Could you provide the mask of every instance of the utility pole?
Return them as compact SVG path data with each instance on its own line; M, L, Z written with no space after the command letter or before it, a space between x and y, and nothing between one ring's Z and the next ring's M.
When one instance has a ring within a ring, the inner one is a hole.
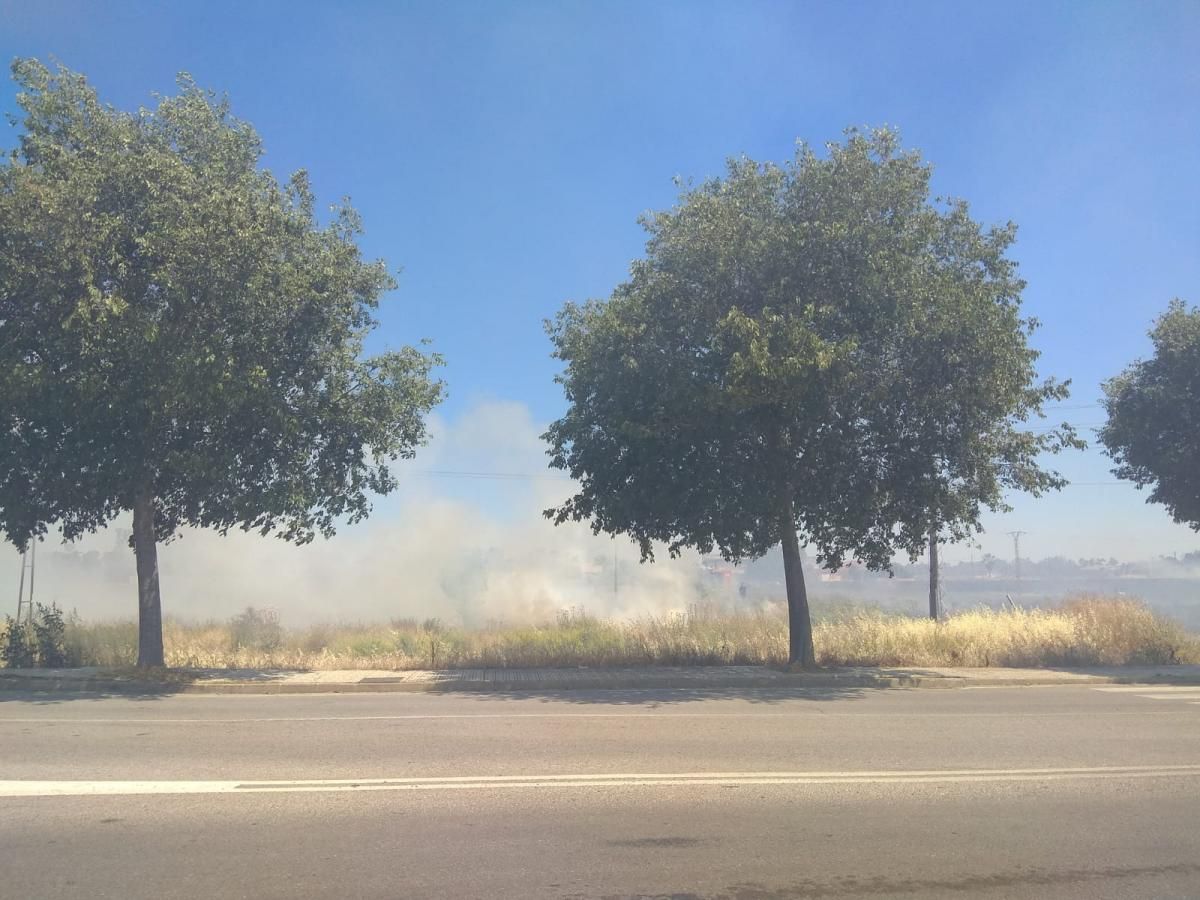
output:
M37 542L35 540L31 542L30 553L30 579L27 616L31 625L33 618L34 589L34 583L36 568L36 550Z
M618 599L618 567L617 550L615 542L615 534L613 537L613 579L614 605L614 612Z
M23 614L29 623L33 621L34 584L36 555L36 542L31 542L29 550L22 553L21 558L16 623L21 623ZM26 596L25 581L26 570L29 574L29 582L28 593Z
M20 624L23 610L24 597L25 591L25 575L27 567L27 553L21 553L19 588L18 591L18 603L16 613L16 621L18 625Z
M1020 562L1019 541L1021 536L1029 533L1018 530L1007 533L1013 538L1014 546L1014 560L1016 578L1019 582L1021 577L1020 568Z
M941 612L940 595L938 543L938 529L936 524L931 522L929 530L929 616L934 622L939 621Z

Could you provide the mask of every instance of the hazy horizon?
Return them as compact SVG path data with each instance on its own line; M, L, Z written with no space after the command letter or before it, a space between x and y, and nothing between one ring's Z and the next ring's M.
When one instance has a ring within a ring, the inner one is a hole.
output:
M546 468L541 434L544 429L520 403L481 402L452 422L434 415L431 442L414 460L397 464L401 485L394 495L379 499L369 521L301 547L239 531L226 536L192 529L159 550L165 615L191 620L229 617L247 606L275 608L286 623L435 617L478 625L490 620L537 621L552 618L560 608L582 607L599 616L671 611L721 591L694 551L672 561L663 550L653 563L639 564L637 548L627 539L593 535L587 525L554 526L540 514L571 491L571 480ZM78 611L85 618L132 618L137 611L133 552L122 546L123 518L108 528L63 548L54 537L40 544L36 599ZM1036 521L1024 520L1022 559L1114 557L1127 563L1200 550L1200 535L1188 532L1171 547L1144 541L1084 543L1077 535L1039 535ZM814 599L844 597L857 590L857 599L920 611L924 589L919 571L915 579L828 582L810 560L805 573ZM1003 530L1005 517L992 517L1000 525L982 535L979 547L948 546L941 551L948 580L957 577L954 565L991 554L1010 566L1013 542ZM19 575L17 554L11 549L0 557L0 611L15 611ZM774 554L745 568L751 581L782 586L782 568ZM614 553L619 563L617 591L611 585ZM980 599L999 603L1004 591ZM762 588L753 597L763 600L770 592ZM78 564L94 553L90 566Z

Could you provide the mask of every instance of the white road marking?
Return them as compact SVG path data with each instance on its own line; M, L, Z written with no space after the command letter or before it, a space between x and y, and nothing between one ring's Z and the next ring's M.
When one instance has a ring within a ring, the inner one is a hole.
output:
M1009 712L932 712L922 711L900 712L875 711L869 712L835 712L820 708L801 708L770 712L696 713L656 709L634 712L592 713L405 714L391 715L244 717L233 718L127 717L9 717L0 715L0 724L47 724L80 725L230 724L377 721L493 719L605 719L650 718L724 719L735 718L785 719L801 716L817 716L824 718L1011 718L1015 715L1021 718L1106 717L1130 717L1146 715L1139 712L1109 711Z
M16 780L0 781L0 797L99 796L161 794L228 794L443 790L488 790L511 788L661 787L665 786L903 784L1038 781L1183 777L1200 777L1200 764L1186 765L969 770L930 770L793 772L527 775L272 781L243 780L195 781L70 781Z
M1200 686L1186 685L1141 685L1133 686L1099 687L1094 690L1110 693L1131 694L1140 698L1149 699L1157 701L1180 701L1193 705L1200 705Z
M1138 694L1135 696L1156 700L1185 701L1193 701L1200 700L1200 692L1188 694L1156 693L1146 693Z

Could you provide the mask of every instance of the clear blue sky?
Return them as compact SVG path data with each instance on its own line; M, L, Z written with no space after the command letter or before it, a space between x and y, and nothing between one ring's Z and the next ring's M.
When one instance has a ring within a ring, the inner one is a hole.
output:
M451 396L441 413L452 424L489 399L525 405L532 423L544 423L563 409L541 323L567 299L608 294L643 247L637 214L673 201L672 177L715 175L730 154L784 160L799 137L820 144L852 124L893 124L936 165L936 190L966 198L983 221L1015 221L1028 310L1045 324L1036 337L1045 373L1074 380L1074 394L1060 418L1091 426L1099 421L1099 383L1146 350L1145 328L1173 295L1200 303L1200 2L1016 3L527 2L387 3L226 2L158 3L0 0L0 56L54 57L89 76L107 100L128 109L170 90L180 69L231 97L236 113L258 127L268 151L265 164L279 173L309 168L322 201L348 195L366 219L365 250L404 270L396 297L386 305L380 337L391 344L429 337L446 357ZM1049 501L1015 500L1015 515L989 518L984 548L1002 554L1009 527L1031 531L1029 552L1130 556L1200 547L1200 540L1124 486L1080 485ZM1105 460L1095 451L1061 460L1063 471L1082 482L1111 481ZM13 85L0 85L0 108L13 109Z

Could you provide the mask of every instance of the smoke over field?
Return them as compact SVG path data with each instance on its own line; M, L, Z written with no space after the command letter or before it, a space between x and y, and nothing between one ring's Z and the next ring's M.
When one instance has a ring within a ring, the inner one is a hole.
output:
M437 617L465 625L543 620L565 607L583 607L597 615L616 616L681 609L698 598L705 575L695 554L671 561L664 552L654 565L639 565L637 549L627 540L596 536L584 525L554 527L540 513L569 492L571 481L548 470L537 427L522 404L482 403L449 426L435 417L431 444L414 460L397 464L402 486L396 494L379 500L372 519L300 548L254 534L187 530L180 539L159 549L165 614L186 619L226 618L247 606L273 608L289 623ZM127 548L128 518L67 547L50 538L38 547L36 599L76 610L85 618L133 617L137 609L133 553ZM10 548L0 568L0 586L11 584L14 609L19 563Z
M672 561L664 550L653 564L639 564L637 550L627 539L596 536L584 525L555 527L540 514L569 493L572 482L547 468L539 427L522 404L487 402L474 405L451 424L434 417L431 445L396 468L402 482L397 494L379 500L370 520L300 548L254 534L193 531L159 550L166 615L185 620L227 619L248 606L275 610L289 627L332 621L383 622L397 618L434 619L471 628L499 620L510 624L547 621L564 608L581 608L595 616L619 618L685 609L698 601L755 608L784 597L780 553L738 568L691 553ZM1025 607L1054 605L1067 595L1088 592L1140 597L1156 609L1200 629L1200 556L1134 564L1108 560L1023 560L1023 578L1017 579L1010 561L982 554L943 569L944 606L948 611L1001 606L1008 594ZM86 620L135 617L136 585L126 519L71 546L49 539L38 548L36 599L78 611ZM898 566L895 579L872 575L852 566L832 575L820 572L808 556L805 573L817 613L862 605L921 615L927 604L925 562ZM19 561L11 549L0 554L0 612L14 612Z

